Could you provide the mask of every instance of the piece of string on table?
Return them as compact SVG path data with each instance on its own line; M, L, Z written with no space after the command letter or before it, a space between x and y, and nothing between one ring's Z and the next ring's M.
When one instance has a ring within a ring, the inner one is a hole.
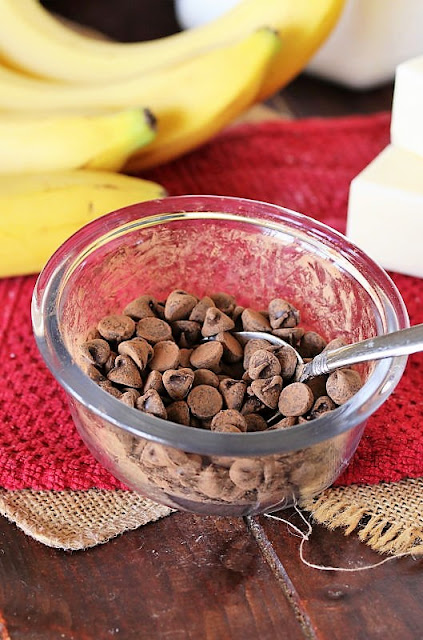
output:
M407 556L410 557L410 553L404 552L387 557L378 562L368 565L353 568L339 567L335 567L316 564L308 561L304 556L304 544L309 541L313 530L312 526L294 502L293 507L308 529L304 532L291 522L283 518L270 514L263 514L268 518L284 523L294 531L301 539L299 550L299 556L303 564L311 568L323 571L329 571L352 572L369 570L380 566L392 560Z

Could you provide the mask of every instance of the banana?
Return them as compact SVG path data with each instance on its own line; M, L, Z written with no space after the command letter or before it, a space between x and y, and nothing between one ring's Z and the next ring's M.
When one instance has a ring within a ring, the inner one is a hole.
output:
M242 40L189 60L173 68L118 83L91 87L59 85L23 76L9 69L0 68L0 109L19 111L73 110L106 108L114 109L126 106L148 105L158 120L157 136L146 156L137 154L137 164L131 168L150 167L174 158L206 141L250 105L254 101L269 63L279 49L279 38L275 32L263 27Z
M19 117L15 115L0 115L0 174L29 173L37 173L48 171L87 168L119 171L133 152L151 141L155 135L154 119L148 110L134 109L116 113L81 115L35 115L23 114Z
M342 11L345 0L244 0L230 11L211 23L155 41L136 43L115 43L96 40L74 32L51 16L36 0L0 0L0 54L7 63L32 75L73 83L105 83L148 72L161 70L245 36L262 25L267 25L279 32L283 45L280 51L269 68L258 98L262 99L272 94L283 86L299 72L331 31Z
M21 275L39 272L51 254L71 235L85 224L106 213L138 202L163 197L167 194L161 186L153 182L107 172L80 170L28 175L22 176L0 176L0 277Z

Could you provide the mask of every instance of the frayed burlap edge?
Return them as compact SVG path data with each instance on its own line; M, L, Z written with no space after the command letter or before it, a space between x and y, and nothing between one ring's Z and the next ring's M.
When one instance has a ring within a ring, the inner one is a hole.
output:
M26 534L45 545L66 550L81 550L101 544L123 533L159 519L170 514L173 510L128 491L109 491L92 489L87 491L34 491L30 490L12 491L0 490L0 513L14 523Z
M301 506L311 513L314 520L330 529L343 528L346 535L356 532L360 540L379 553L396 555L406 553L412 555L423 555L423 478L418 479L408 479L395 483L382 483L378 485L352 485L348 487L329 489L317 497L304 502Z
M81 550L101 544L131 529L135 529L172 513L172 509L155 503L129 491L109 491L92 489L87 491L14 491L0 490L0 513L14 523L28 535L47 546L68 550ZM301 507L310 513L314 520L330 529L343 528L346 536L356 531L360 540L379 553L416 555L423 554L423 478L376 485L353 485L348 487L329 489L316 498L303 502Z

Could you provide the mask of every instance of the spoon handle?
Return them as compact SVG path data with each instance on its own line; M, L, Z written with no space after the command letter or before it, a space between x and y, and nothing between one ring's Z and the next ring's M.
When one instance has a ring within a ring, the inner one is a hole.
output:
M363 362L391 357L411 354L416 352L423 351L423 323L409 328L367 339L363 341L328 351L324 351L318 355L310 362L305 365L301 378L302 381L318 375L330 373L338 368Z

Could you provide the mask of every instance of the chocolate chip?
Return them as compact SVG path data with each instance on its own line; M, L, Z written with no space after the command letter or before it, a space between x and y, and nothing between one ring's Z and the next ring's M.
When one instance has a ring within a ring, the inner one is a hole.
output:
M281 376L277 375L270 378L253 380L251 384L251 389L263 404L272 409L276 409L278 405L278 402L282 387L283 382Z
M280 374L284 381L289 380L294 376L298 362L297 354L291 347L287 346L276 346L278 347L273 347L269 350L277 357L281 366L281 372Z
M167 419L167 413L161 397L155 389L150 389L136 400L136 408L143 412L156 416L163 419Z
M281 371L281 365L275 355L269 351L263 349L259 349L252 354L249 363L248 372L252 380L260 378L269 378L276 375L279 375Z
M247 424L244 417L238 411L231 409L219 411L213 418L211 425L211 431L217 431L221 426L225 426L229 425L237 428L239 431L244 432L247 430Z
M140 320L137 324L137 336L144 338L148 343L154 344L158 342L172 339L172 333L170 325L166 322L158 318L148 317Z
M204 385L209 385L218 388L219 386L219 377L213 372L207 369L201 368L194 371L194 379L193 386Z
M157 304L157 300L153 296L147 295L142 295L129 303L124 309L123 313L129 316L135 320L139 320L146 317L156 317L155 308Z
M122 398L122 394L120 390L115 387L110 381L106 380L99 382L99 386L105 391L116 398L120 399Z
M315 402L311 410L310 414L310 418L313 419L333 410L336 408L336 405L330 397L326 395L321 395Z
M321 396L326 396L326 383L328 376L326 375L320 375L310 379L305 382L313 392L314 399L317 400Z
M89 341L101 338L101 336L96 327L91 327L91 328L87 330L85 335L84 342L89 342Z
M269 332L271 331L271 327L266 317L261 313L250 308L246 308L242 313L241 318L244 331L256 331Z
M174 321L171 325L174 338L179 342L179 345L185 348L189 347L193 345L200 340L201 334L201 328L199 323L187 320L180 320Z
M299 327L294 328L278 329L272 331L272 334L278 337L285 341L292 346L296 348L299 344L301 339L305 332L303 328Z
M306 384L299 382L295 382L285 387L280 394L278 406L281 413L285 416L300 416L308 412L312 406L315 399L311 390Z
M82 366L84 372L88 375L90 379L97 383L105 380L105 376L93 365L90 363L84 363Z
M165 320L165 304L161 302L157 302L157 303L154 308L155 313L158 318L162 320Z
M244 415L251 413L257 413L265 409L265 405L255 396L247 398L241 410L241 414Z
M306 331L300 341L299 350L300 355L304 358L313 358L317 355L322 352L326 345L326 342L322 336L313 331Z
M179 347L172 341L167 340L158 342L154 345L153 352L153 356L149 364L150 368L161 372L171 369L175 369L179 363Z
M209 341L196 348L191 355L190 360L191 365L196 368L207 369L217 373L220 369L219 364L223 354L223 347L221 343L214 341Z
M125 404L131 407L135 407L136 400L139 398L140 394L134 389L130 389L122 393L122 394L119 399Z
M218 469L211 465L201 471L197 485L199 490L208 497L214 499L221 498L225 493L227 481L226 476L223 469Z
M251 413L244 415L247 426L247 432L254 432L263 431L267 430L268 426L267 422L260 414Z
M179 355L179 366L185 368L190 367L190 358L193 351L193 349L191 348L180 348Z
M298 418L294 416L287 416L282 419L275 424L270 427L269 426L269 430L283 429L291 427L297 424Z
M163 385L170 397L176 400L181 400L187 396L191 389L194 379L194 372L188 368L182 368L180 369L173 369L166 371L163 375Z
M220 364L221 369L221 373L231 378L236 379L242 379L243 374L245 373L241 362L234 363L230 364L227 363L222 360Z
M340 348L347 345L346 341L342 338L338 337L328 342L323 350L324 351L334 350Z
M194 416L202 419L212 417L222 409L223 404L223 400L221 395L217 389L208 385L200 385L193 388L190 392L187 399L188 405L191 411Z
M341 405L348 401L362 386L362 382L360 374L356 371L352 369L340 369L330 374L326 383L326 388L327 394L337 405Z
M115 340L119 342L131 338L135 331L135 323L133 319L125 315L113 314L104 317L98 324L97 328L102 337L109 341L113 341Z
M111 351L110 346L106 340L100 338L88 341L80 345L80 350L83 357L89 362L95 365L104 365L107 361L110 355Z
M229 423L223 423L219 425L214 429L213 430L214 432L227 433L242 433L242 431L235 426Z
M232 319L217 308L213 307L207 310L203 326L201 332L204 337L214 336L220 333L234 329L234 323Z
M119 343L118 350L119 354L124 355L128 355L136 364L141 371L145 369L148 363L151 359L153 355L153 348L147 341L139 337L135 337L130 340Z
M258 460L247 458L240 458L231 465L229 472L229 476L233 483L246 491L255 489L260 486L263 478L263 464Z
M111 350L109 357L103 367L105 374L108 374L111 369L113 368L118 354L112 351Z
M168 420L184 425L189 426L190 424L190 414L188 405L184 400L180 400L172 403L167 407L167 416Z
M234 296L230 294L223 292L218 292L217 293L213 293L210 297L213 301L216 307L220 309L224 313L231 316L236 306L236 301Z
M128 355L119 355L115 360L114 366L107 375L107 377L111 382L129 387L133 387L137 388L142 387L142 379L139 371L133 360Z
M158 371L154 370L149 373L145 382L144 389L144 393L151 389L155 389L158 392L163 394L164 390L162 379L162 374Z
M172 322L180 320L188 319L191 313L198 301L196 297L182 290L175 290L169 294L166 301L164 314L167 321Z
M269 303L268 307L270 323L272 329L276 329L296 327L300 320L300 313L295 307L285 300L279 298L275 298Z
M258 338L259 339L252 339L248 341L244 348L244 355L243 366L245 370L248 370L250 359L254 352L261 350L265 350L270 349L271 345L267 340Z
M228 331L217 333L215 340L221 343L223 347L223 359L228 363L233 363L240 362L243 358L244 351L243 348L236 338L230 333Z
M243 402L247 386L247 382L240 380L227 378L221 381L219 385L219 390L223 397L226 405L228 409L234 409L238 411L241 409Z
M211 298L207 296L205 296L198 302L191 312L188 320L197 322L201 324L204 322L207 310L212 307L215 307L215 304Z
M242 328L242 321L241 317L243 312L245 308L242 306L237 305L234 310L232 314L232 318L234 321L239 330L243 329Z
M168 457L166 453L165 448L161 445L157 443L152 442L148 442L141 453L140 462L145 465L149 467L163 467L167 466L168 462Z

